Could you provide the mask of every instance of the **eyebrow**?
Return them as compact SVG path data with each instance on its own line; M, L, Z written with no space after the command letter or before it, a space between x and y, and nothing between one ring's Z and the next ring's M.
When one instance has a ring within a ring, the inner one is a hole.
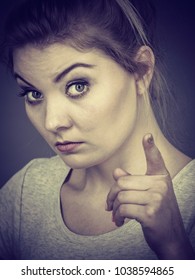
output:
M54 83L58 83L59 82L70 72L74 69L77 68L81 67L86 68L94 68L95 66L95 65L83 63L76 63L74 64L63 70L63 71L58 74L57 75L53 80ZM32 87L35 87L32 84L27 81L21 76L17 73L15 71L14 76L16 79L20 79L21 80L27 84Z
M55 77L53 81L55 82L53 83L57 83L58 82L63 78L70 72L74 69L77 68L81 67L88 68L94 68L95 66L95 65L83 63L75 63L64 70Z
M23 81L23 82L27 84L31 87L35 88L37 87L35 87L30 83L23 78L23 77L16 73L14 73L14 75L15 79L19 79Z

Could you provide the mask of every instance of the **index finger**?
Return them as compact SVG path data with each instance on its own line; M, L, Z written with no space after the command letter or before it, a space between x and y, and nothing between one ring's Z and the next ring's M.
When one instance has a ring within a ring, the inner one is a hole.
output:
M146 175L165 175L169 174L169 173L165 165L164 159L163 158L159 150L155 144L152 134L146 134L143 138L143 146L145 154L146 159L147 167Z

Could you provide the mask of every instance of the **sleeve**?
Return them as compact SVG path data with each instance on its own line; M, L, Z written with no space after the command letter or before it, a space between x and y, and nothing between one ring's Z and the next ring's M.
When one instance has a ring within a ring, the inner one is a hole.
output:
M6 259L4 260L14 259L18 259L19 250L20 228L20 214L22 199L23 182L24 180L25 174L32 161L28 164L11 178L0 190L0 259Z

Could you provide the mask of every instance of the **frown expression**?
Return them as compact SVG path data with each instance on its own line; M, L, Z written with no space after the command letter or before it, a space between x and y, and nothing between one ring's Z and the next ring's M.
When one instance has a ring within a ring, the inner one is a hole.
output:
M17 81L22 90L22 93L25 97L25 103L27 115L35 127L48 143L51 147L64 161L68 165L73 168L80 168L87 167L99 164L122 152L132 135L137 119L137 101L135 81L134 76L128 73L119 65L110 58L97 50L81 52L67 45L61 44L54 44L44 48L36 48L30 45L18 50L14 54L14 70ZM66 142L71 142L73 146L63 152L58 149L57 142ZM74 147L74 143L81 143Z

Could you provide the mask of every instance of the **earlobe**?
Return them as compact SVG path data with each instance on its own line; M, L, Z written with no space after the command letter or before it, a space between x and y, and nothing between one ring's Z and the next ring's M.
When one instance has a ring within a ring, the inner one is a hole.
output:
M138 72L136 73L135 74L136 85L137 89L137 93L140 95L142 95L148 91L153 74L154 67L155 63L155 60L153 52L150 47L146 46L141 46L143 47L140 47L135 57L135 60L138 66Z
M139 77L139 78L136 79L136 89L137 95L141 95L140 96L145 94L147 91L147 87L145 86L144 79Z

